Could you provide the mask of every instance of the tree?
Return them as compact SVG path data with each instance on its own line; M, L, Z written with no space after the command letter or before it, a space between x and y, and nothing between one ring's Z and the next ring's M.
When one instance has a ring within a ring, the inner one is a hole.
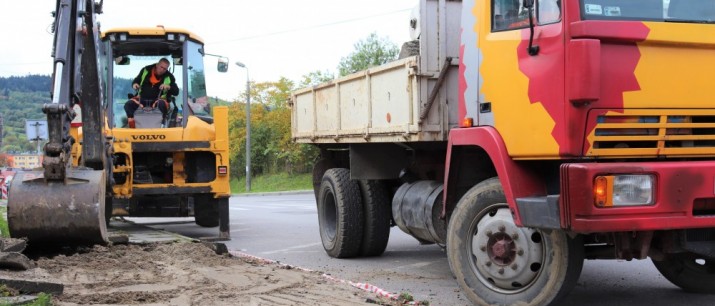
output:
M334 73L327 71L321 71L317 70L307 74L303 76L301 81L298 87L303 88L313 86L323 83L328 82L334 79Z
M346 57L341 58L338 68L341 77L352 73L387 63L396 59L400 49L393 43L386 38L380 38L373 31L366 39L358 41L354 46L356 50Z

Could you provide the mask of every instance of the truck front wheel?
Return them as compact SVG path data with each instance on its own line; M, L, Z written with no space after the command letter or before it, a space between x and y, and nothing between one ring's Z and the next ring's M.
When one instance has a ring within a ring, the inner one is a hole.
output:
M354 257L359 255L363 236L364 215L359 185L356 180L351 180L349 169L334 168L326 171L323 177L318 194L317 205L320 234L323 246L330 257L341 258Z
M662 261L653 260L654 265L661 274L672 283L677 286L688 292L699 293L711 293L715 292L715 259L702 256L692 253L681 253L669 255Z
M515 225L502 188L498 178L491 178L480 183L470 189L461 199L451 217L448 229L447 244L447 255L450 266L460 285L465 291L467 296L473 303L481 305L511 305L515 304L546 305L566 295L574 286L581 272L584 259L583 245L580 238L571 239L563 231L526 228Z

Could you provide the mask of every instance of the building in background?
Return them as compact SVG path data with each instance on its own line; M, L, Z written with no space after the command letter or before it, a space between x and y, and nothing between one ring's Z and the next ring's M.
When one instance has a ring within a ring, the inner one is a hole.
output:
M41 166L42 160L42 155L36 154L7 154L7 167L10 168L31 169L36 168Z

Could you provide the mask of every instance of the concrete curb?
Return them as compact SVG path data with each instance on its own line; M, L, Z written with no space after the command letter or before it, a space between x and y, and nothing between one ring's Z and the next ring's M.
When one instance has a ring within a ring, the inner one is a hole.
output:
M260 196L268 196L287 195L308 194L314 194L313 190L296 190L292 191L284 191L274 192L252 193L243 193L233 194L230 196L235 197Z

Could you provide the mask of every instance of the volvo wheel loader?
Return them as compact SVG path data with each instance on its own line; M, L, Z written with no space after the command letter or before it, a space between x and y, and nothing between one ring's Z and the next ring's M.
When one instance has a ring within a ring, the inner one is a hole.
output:
M11 237L28 239L31 244L93 244L107 242L107 224L112 215L147 217L181 217L194 216L197 225L205 227L219 227L219 238L229 238L228 213L229 182L228 107L209 107L206 91L204 61L205 54L202 40L190 31L160 27L115 29L100 33L96 18L103 6L90 0L58 0L54 14L54 63L52 103L42 106L47 116L49 140L44 149L42 169L18 172L8 200L8 220ZM180 90L178 95L169 98L168 114L143 109L134 114L137 119L136 129L128 127L124 104L133 95L132 80L142 67L157 62L163 57L171 61L170 69ZM228 58L219 57L217 67L221 73L228 69Z

